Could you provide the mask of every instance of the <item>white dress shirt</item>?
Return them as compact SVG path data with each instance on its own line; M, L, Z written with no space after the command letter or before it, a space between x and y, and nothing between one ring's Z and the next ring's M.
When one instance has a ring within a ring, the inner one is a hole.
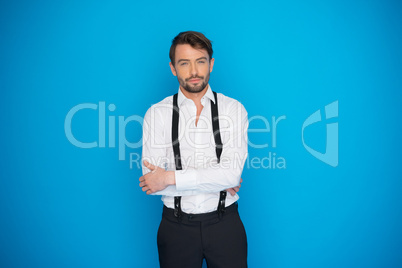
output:
M161 191L154 193L162 196L162 200L167 207L174 208L174 196L182 196L181 206L184 213L204 213L213 211L217 209L219 198L219 192L239 185L244 164L247 157L247 134L248 122L247 113L243 105L236 100L219 93L217 93L220 130L223 147L219 165L217 161L211 118L211 109L210 100L216 101L209 85L208 89L201 101L203 107L196 126L196 115L197 111L195 103L184 95L179 88L178 95L178 106L180 110L178 135L179 139L182 166L183 170L176 170L172 142L172 122L173 96L169 96L160 102L151 106L145 114L143 128L143 141L142 160L147 160L152 164L168 170L175 170L176 185L171 185ZM228 193L226 199L226 207L238 200L238 195L233 196ZM143 166L143 175L151 171Z

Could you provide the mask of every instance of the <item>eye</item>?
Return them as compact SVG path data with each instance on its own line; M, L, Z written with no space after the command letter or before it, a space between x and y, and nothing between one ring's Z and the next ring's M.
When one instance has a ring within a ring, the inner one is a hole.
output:
M183 62L180 64L180 66L184 66L188 64L187 62Z
M206 62L204 61L198 61L198 63L204 64Z

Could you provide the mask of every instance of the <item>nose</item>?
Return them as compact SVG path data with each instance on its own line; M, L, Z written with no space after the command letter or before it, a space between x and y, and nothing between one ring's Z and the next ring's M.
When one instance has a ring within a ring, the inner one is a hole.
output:
M197 76L198 72L196 65L197 64L191 64L190 73L191 76L193 77Z

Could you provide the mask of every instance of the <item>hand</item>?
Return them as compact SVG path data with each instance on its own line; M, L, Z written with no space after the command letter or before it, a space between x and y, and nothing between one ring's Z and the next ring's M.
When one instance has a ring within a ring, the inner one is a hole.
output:
M142 187L142 191L146 192L148 195L164 189L169 185L174 183L174 172L170 171L166 171L163 169L157 166L152 165L152 164L145 160L144 162L143 162L146 167L152 171L148 173L143 176L141 176L139 180L140 182L139 186Z
M228 192L233 196L239 191L241 186L242 181L242 177L240 180L240 184L238 186L228 189L225 190Z

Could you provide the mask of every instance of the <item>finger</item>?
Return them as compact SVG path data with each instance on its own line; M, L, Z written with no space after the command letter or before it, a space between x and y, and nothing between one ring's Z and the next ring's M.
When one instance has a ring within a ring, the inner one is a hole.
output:
M153 170L155 169L155 166L150 163L146 160L144 160L144 164L148 169Z
M152 192L153 191L149 190L145 193L148 195L152 193Z
M227 189L227 191L233 196L237 193L232 189L234 188Z
M138 185L141 187L142 187L146 186L145 182L142 182Z
M140 183L141 182L145 180L144 176L141 176L139 179Z
M243 181L241 177L240 182L241 184Z
M236 192L238 192L240 188L240 186L236 186L238 187L234 187L233 190Z
M149 190L148 186L144 186L143 188L142 186L142 191L145 192Z

